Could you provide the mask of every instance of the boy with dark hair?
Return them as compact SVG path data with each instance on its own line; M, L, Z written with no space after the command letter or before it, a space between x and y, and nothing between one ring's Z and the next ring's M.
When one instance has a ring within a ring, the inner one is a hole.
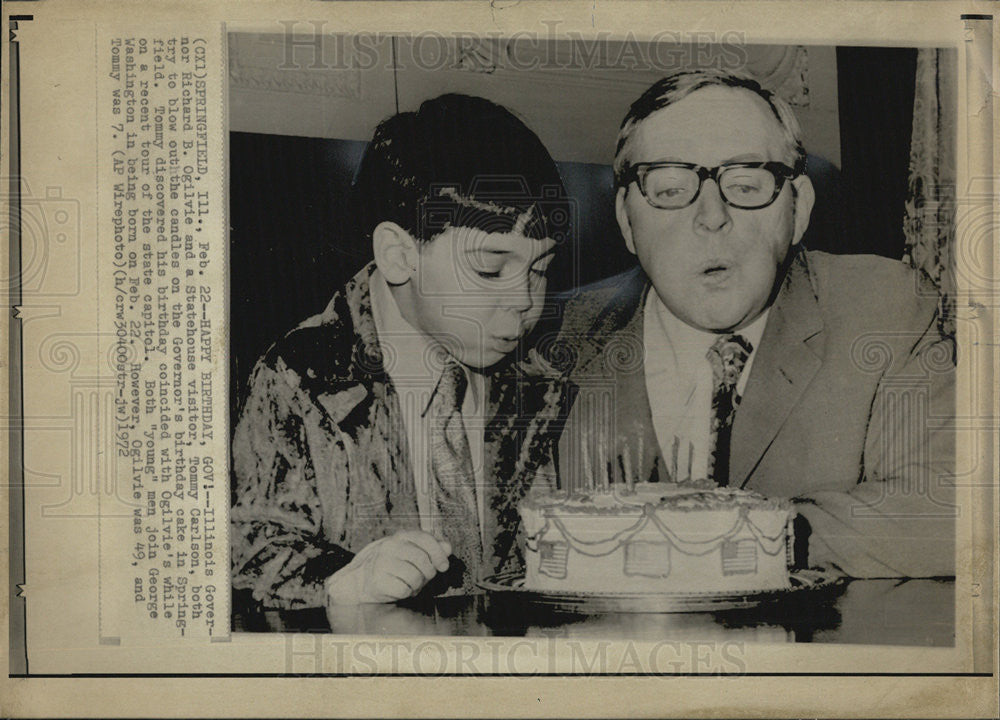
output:
M417 112L399 113L379 125L357 172L353 188L359 232L371 239L375 259L335 294L326 309L278 341L257 364L232 444L236 503L232 511L233 587L248 590L265 606L284 608L393 601L421 593L474 591L476 579L519 565L517 503L531 485L553 482L552 450L565 404L565 389L554 373L514 357L541 315L549 262L568 231L569 207L556 166L538 138L507 110L480 98L449 94L424 103Z

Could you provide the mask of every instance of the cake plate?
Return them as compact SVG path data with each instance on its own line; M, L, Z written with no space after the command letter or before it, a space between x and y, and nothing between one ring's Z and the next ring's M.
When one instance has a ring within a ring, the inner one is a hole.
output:
M790 572L790 587L780 589L732 593L720 592L562 592L531 590L524 587L524 573L510 572L489 577L476 584L498 599L515 600L559 612L584 614L607 613L669 613L712 612L752 608L766 604L801 598L820 599L827 594L834 594L843 586L846 577L820 569L809 569Z

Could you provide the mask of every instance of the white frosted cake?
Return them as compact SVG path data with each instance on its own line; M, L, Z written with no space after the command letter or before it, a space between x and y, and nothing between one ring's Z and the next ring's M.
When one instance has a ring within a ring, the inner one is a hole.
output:
M526 589L556 592L719 592L728 593L782 589L789 586L793 508L788 501L768 498L753 492L696 482L687 484L649 483L610 486L611 491L531 494L521 503L520 510L526 537Z

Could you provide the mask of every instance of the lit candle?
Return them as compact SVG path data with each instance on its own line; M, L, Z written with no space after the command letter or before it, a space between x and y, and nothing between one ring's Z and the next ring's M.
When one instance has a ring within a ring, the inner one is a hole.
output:
M623 469L625 477L626 489L630 494L633 490L633 482L632 467L629 444L626 440L623 447L622 459L623 457Z
M583 440L583 445L581 452L583 459L583 463L584 477L588 490L594 491L594 477L590 459L590 451L591 445L589 428L585 427L582 434Z
M597 445L598 474L601 484L602 491L610 492L610 483L608 475L607 456L607 449L606 445L608 438L607 429L602 421L600 427L599 441Z
M679 457L678 459L680 440L675 434L672 446L672 452L671 467L672 471L671 476L671 481L675 483L679 481Z
M643 473L644 461L644 436L642 430L639 428L638 437L638 446L636 470L637 475L641 475ZM643 481L642 476L637 479Z

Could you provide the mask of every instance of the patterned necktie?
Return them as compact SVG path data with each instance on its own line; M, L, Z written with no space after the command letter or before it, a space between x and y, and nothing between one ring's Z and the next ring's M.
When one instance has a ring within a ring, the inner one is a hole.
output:
M730 444L733 419L741 397L736 393L736 387L747 360L753 349L751 343L740 335L728 334L719 337L709 349L706 356L711 365L713 373L713 389L708 462L708 477L712 479L721 487L729 484Z
M474 470L468 439L461 412L461 408L468 385L466 371L456 360L448 358L430 407L430 427L431 493L434 515L432 522L434 534L449 541L454 556L464 563L465 569L462 575L462 588L466 593L475 591L483 554L478 517Z

